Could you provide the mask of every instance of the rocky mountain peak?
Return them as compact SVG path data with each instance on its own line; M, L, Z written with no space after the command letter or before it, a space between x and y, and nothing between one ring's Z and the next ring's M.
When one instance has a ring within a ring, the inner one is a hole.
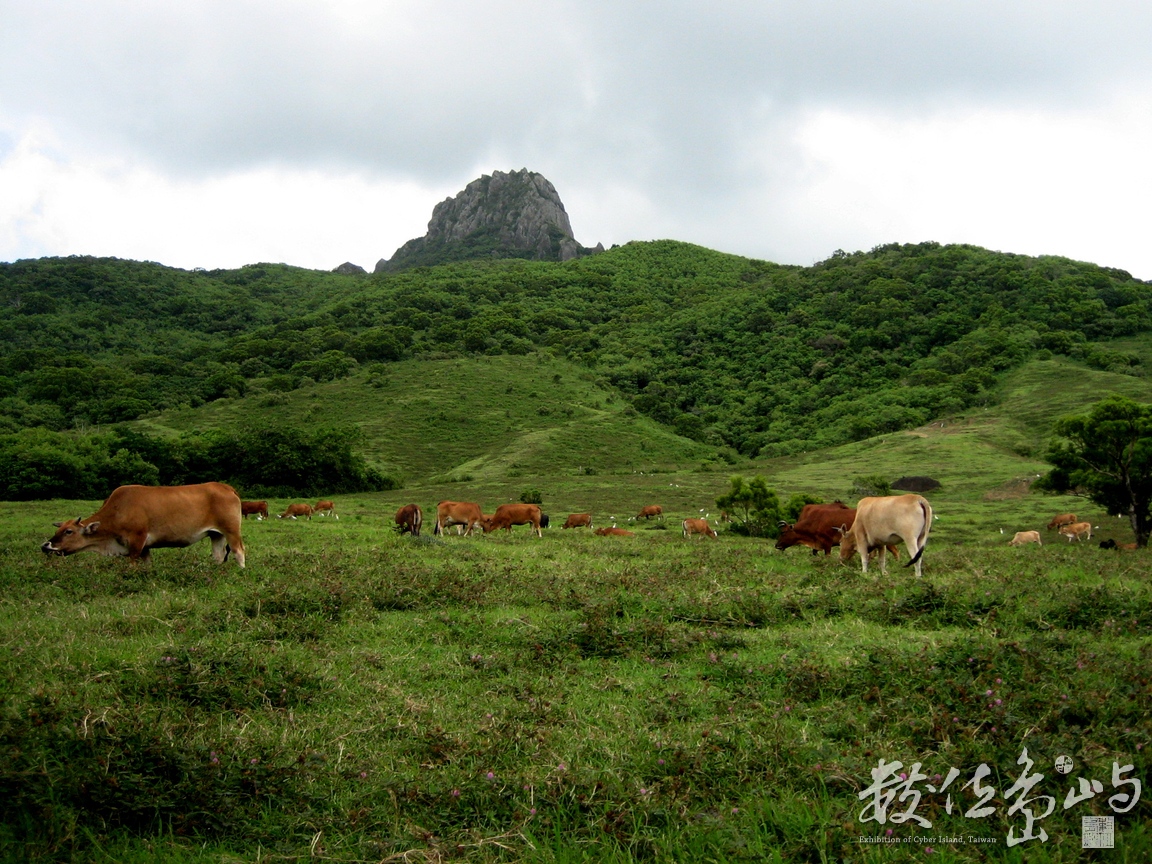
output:
M374 271L379 272L485 257L510 257L549 261L562 261L588 254L603 248L587 249L574 239L568 215L553 184L540 174L523 169L506 173L497 171L474 180L460 193L435 205L426 236L408 241L389 259L378 262Z

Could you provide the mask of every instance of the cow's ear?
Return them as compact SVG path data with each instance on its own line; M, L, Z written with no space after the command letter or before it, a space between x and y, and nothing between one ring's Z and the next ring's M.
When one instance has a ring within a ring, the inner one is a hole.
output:
M778 527L785 528L789 527L787 522L783 520L778 521Z
M100 522L96 521L84 526L81 533L84 535L89 535L93 533L99 528Z
M66 523L60 522L54 522L56 523L52 523L54 527L58 527L57 528L61 527Z

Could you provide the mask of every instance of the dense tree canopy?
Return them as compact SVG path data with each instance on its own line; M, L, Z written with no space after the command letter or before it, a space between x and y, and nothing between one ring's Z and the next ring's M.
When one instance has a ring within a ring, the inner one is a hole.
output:
M1098 346L1102 340L1152 329L1152 286L1120 271L1060 258L1010 255L968 246L890 245L851 254L839 252L813 267L784 267L669 241L632 244L566 264L488 259L374 275L345 275L263 264L227 271L180 271L155 264L92 258L47 259L0 264L0 303L12 313L0 321L0 430L39 427L58 430L131 420L154 410L243 395L254 387L279 391L346 376L360 366L406 359L547 351L585 365L641 412L691 438L752 456L807 451L912 426L984 401L998 374L1045 350L1069 356L1098 368L1138 374L1138 358Z

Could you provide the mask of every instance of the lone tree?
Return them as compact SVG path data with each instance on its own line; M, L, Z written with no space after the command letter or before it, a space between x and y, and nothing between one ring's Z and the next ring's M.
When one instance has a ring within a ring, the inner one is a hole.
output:
M1152 500L1152 405L1144 405L1119 395L1113 395L1095 404L1088 415L1062 418L1055 425L1055 433L1065 440L1053 444L1044 458L1055 466L1038 484L1039 488L1056 492L1078 491L1113 515L1129 517L1139 548L1147 547L1152 526L1150 507Z

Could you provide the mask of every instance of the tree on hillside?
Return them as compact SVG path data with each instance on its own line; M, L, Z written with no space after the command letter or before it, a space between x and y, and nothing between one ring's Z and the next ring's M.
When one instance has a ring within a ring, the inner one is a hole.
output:
M1045 458L1056 467L1037 483L1040 489L1058 492L1080 490L1111 515L1123 515L1129 518L1139 547L1146 548L1152 528L1152 405L1141 404L1119 395L1113 395L1093 405L1087 416L1066 417L1055 423L1055 433L1065 440L1052 444Z

